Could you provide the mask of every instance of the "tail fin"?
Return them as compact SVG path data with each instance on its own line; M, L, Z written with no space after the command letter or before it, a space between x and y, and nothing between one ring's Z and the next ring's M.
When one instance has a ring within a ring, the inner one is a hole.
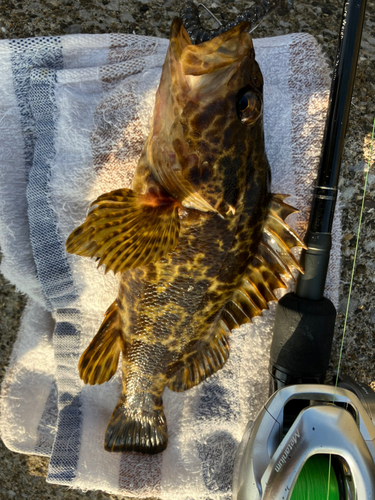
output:
M132 451L147 454L156 454L161 452L166 449L168 440L166 419L162 408L151 411L143 410L142 408L132 409L126 407L120 400L112 415L106 433L104 446L107 451L116 452Z
M100 384L109 380L116 373L120 353L123 347L123 342L121 336L121 328L117 302L115 301L106 311L104 320L99 330L81 357L78 366L80 378L87 384L93 385Z

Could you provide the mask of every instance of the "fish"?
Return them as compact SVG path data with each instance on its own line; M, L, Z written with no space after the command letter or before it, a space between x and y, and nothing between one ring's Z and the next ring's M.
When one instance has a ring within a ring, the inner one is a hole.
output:
M79 360L79 374L84 383L92 385L109 381L115 375L122 352L122 382L121 397L111 416L103 444L107 451L156 454L166 449L168 441L167 425L162 398L165 387L177 392L185 391L201 383L224 366L229 356L231 331L261 314L276 297L273 290L286 287L285 277L293 278L292 267L304 272L291 250L294 246L306 248L302 240L284 220L296 210L285 202L286 195L270 193L271 173L265 151L263 125L263 77L255 57L252 39L248 32L249 23L244 22L208 41L193 46L180 18L171 23L170 41L156 94L153 118L130 188L122 188L100 195L92 204L85 221L71 233L66 242L67 253L96 259L106 272L112 271L119 279L118 296L107 310L99 330Z

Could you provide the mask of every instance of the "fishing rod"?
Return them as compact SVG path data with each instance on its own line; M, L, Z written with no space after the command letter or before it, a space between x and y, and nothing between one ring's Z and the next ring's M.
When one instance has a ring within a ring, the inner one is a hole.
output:
M270 393L285 385L314 382L323 384L329 361L333 336L336 313L333 303L323 296L330 254L332 225L337 197L337 190L342 156L359 51L366 4L366 0L345 0L337 53L334 67L324 136L317 181L314 191L309 223L305 241L308 249L301 252L301 264L305 271L303 275L299 275L295 292L287 294L280 300L277 309L270 358L271 386Z
M298 278L295 292L286 294L278 303L270 355L270 398L259 414L254 424L249 423L236 456L233 493L236 500L298 500L306 498L326 498L330 500L375 499L375 394L368 386L357 383L352 379L337 372L335 386L323 385L330 357L336 313L333 303L323 296L330 254L332 225L337 195L338 182L366 6L366 0L345 0L337 53L333 74L319 170L305 242L308 248L302 252L301 261L306 272Z

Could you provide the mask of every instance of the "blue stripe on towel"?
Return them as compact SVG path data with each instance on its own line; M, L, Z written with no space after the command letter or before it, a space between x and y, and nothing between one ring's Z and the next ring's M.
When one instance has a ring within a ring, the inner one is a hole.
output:
M76 426L76 421L80 422L82 417L81 412L81 399L80 395L74 397L69 393L64 393L59 396L59 401L66 406L60 407L59 416L59 422L58 433L55 440L54 449L50 462L47 480L49 482L66 485L74 480L76 473L79 456L80 441L81 433L81 428Z
M206 437L196 441L197 450L201 465L203 481L208 491L226 493L231 492L234 461L237 444L232 435L224 430L217 430ZM207 424L211 421L216 429L222 422L234 423L237 416L237 408L230 399L229 389L220 384L216 379L211 379L203 383L201 396L195 414L197 421Z
M77 370L79 355L78 347L81 315L79 310L72 308L56 309L57 321L54 332L54 348L57 365L59 386L60 390L59 395L58 431L55 439L46 482L51 482L66 485L72 482L75 477L79 459L82 421L82 403L79 388Z
M69 485L75 477L79 456L82 423L80 387L77 371L81 316L79 311L72 306L78 298L71 271L66 258L65 246L58 232L55 214L50 203L49 181L51 173L51 163L55 154L54 140L56 127L56 111L55 94L56 70L63 68L62 46L60 38L50 37L11 41L13 81L21 116L21 122L25 148L26 174L28 178L27 195L31 245L39 279L48 306L56 320L54 335L54 344L59 392L58 432L55 440L47 480Z
M52 382L50 393L46 402L44 410L37 429L37 442L35 448L35 453L44 456L51 456L53 444L55 439L57 419L58 415L57 400L58 394L55 380Z
M238 444L231 434L223 429L230 428L239 418L239 405L235 398L238 393L238 376L229 365L225 365L227 384L222 384L219 377L214 376L203 383L201 389L200 398L195 411L195 417L199 427L201 422L204 429L211 421L215 431L207 434L196 442L197 450L201 465L203 482L209 492L219 492L224 495L231 496L232 480L235 455ZM227 381L231 382L229 387Z
M237 443L231 434L225 431L217 431L212 434L203 442L197 441L198 456L201 462L202 472L204 483L208 490L214 492L226 493L230 494L232 486L232 481L234 465L235 455L237 447Z
M197 419L204 422L208 422L213 420L218 421L231 421L235 416L235 410L231 404L230 398L232 391L220 384L215 381L217 380L210 380L202 387L202 393L196 415Z
M19 107L21 119L21 124L24 143L24 150L27 176L32 166L36 136L35 135L35 121L31 109L29 101L30 81L31 68L40 68L63 69L63 60L60 37L44 37L42 38L34 38L10 40L9 45L12 51L11 61L12 65L13 84Z
M39 280L41 282L47 303L52 308L67 307L78 298L69 266L66 257L65 245L57 231L55 214L51 206L49 199L48 187L50 175L50 166L55 154L54 141L56 112L54 91L56 75L54 70L34 70L31 77L30 102L35 122L35 131L37 138L34 149L34 162L29 174L29 182L27 188L28 211L30 230L30 237Z

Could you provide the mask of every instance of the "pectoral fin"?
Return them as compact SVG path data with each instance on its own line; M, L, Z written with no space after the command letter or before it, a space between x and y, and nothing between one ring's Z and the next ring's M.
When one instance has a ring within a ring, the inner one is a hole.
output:
M167 146L163 144L162 140L159 136L155 136L150 141L148 149L149 162L152 174L159 184L174 198L180 201L184 207L198 210L204 212L212 212L220 215L218 211L206 200L199 193L191 183L184 177L181 166L178 161L175 154L170 154ZM196 157L196 163L198 160L195 154L191 156Z
M105 265L106 271L123 272L128 269L143 266L156 261L165 256L177 245L180 227L178 211L179 203L171 198L162 198L149 194L139 194L130 189L120 189L101 196L90 205L94 207L90 212L84 223L72 232L66 243L67 252L82 256L92 257L99 260L98 266Z

